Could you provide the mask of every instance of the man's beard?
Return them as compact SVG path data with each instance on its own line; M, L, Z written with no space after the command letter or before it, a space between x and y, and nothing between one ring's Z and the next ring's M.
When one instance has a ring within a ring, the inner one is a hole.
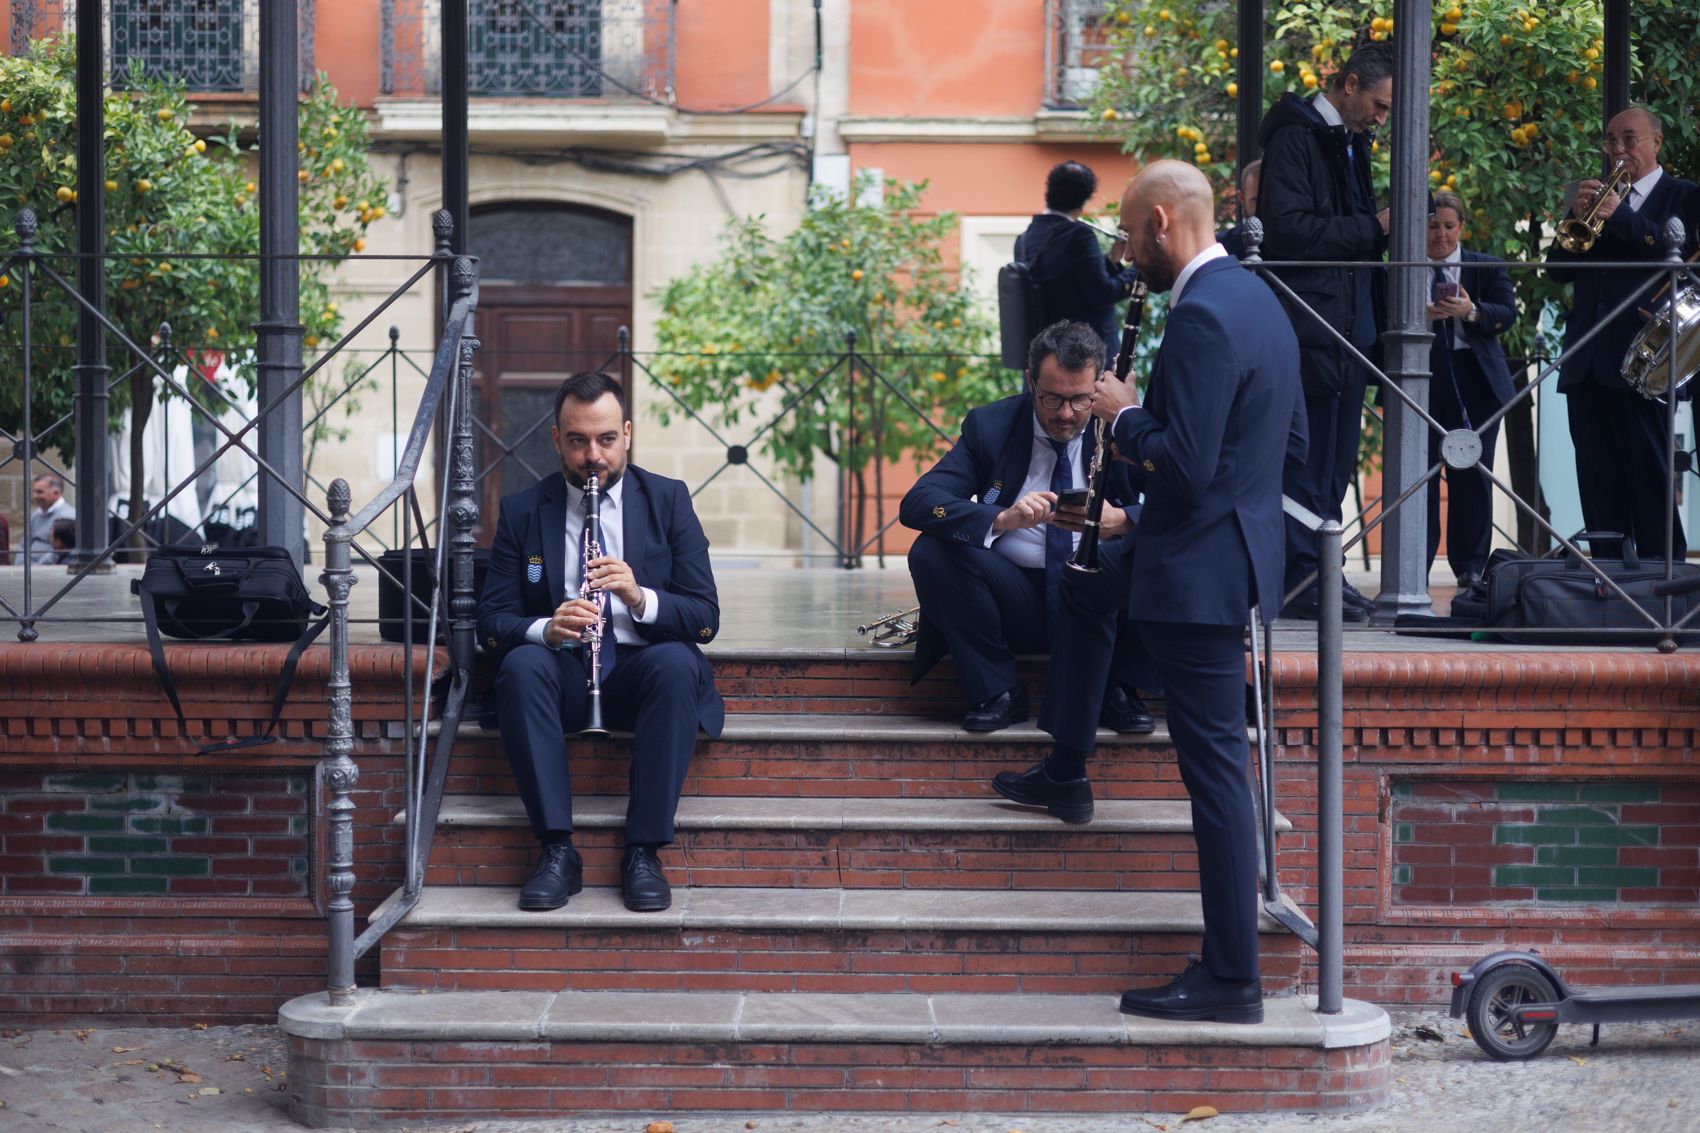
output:
M597 471L599 490L605 492L609 490L622 479L625 470L623 466L617 470L611 471L605 466L598 466ZM586 487L587 477L576 472L571 468L563 464L563 474L571 485L581 490Z

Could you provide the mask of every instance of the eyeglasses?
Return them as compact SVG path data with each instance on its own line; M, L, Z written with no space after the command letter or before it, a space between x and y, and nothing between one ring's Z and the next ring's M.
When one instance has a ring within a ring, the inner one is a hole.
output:
M1625 134L1620 136L1608 133L1601 138L1602 148L1606 149L1621 148L1627 150L1636 148L1643 140L1641 136L1633 133Z
M1039 405L1050 411L1058 411L1066 404L1076 412L1085 412L1091 408L1093 397L1090 393L1066 398L1060 395L1043 392L1037 392L1036 399Z

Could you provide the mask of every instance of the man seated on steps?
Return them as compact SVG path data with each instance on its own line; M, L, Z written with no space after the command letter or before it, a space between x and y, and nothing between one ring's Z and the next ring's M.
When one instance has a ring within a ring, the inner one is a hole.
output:
M515 782L541 850L541 862L520 891L521 910L561 908L582 888L582 862L572 843L572 794L565 736L584 728L588 697L586 666L578 644L583 629L601 619L600 607L585 598L581 541L586 519L584 484L593 471L601 482L602 556L588 562L590 585L611 595L608 623L602 627L601 684L606 726L632 733L622 886L625 904L635 912L667 909L672 895L656 851L674 838L674 817L698 730L716 738L724 724L724 706L699 645L714 638L720 610L705 537L685 484L628 464L632 428L619 381L600 373L580 373L566 380L557 393L551 435L563 467L534 486L502 499L479 614L478 639L500 662L494 690L497 717Z
M1104 343L1087 323L1057 322L1041 331L1031 343L1024 392L968 412L958 441L907 493L899 509L902 524L920 532L907 557L922 616L912 678L916 683L947 653L953 657L969 709L962 726L972 732L993 732L1028 719L1028 695L1016 676L1016 655L1052 652L1068 648L1058 632L1066 587L1064 566L1078 541L1086 511L1084 503L1058 502L1062 492L1083 492L1093 453L1089 406L1104 354ZM1122 733L1149 733L1155 725L1135 686L1151 687L1136 634L1126 628L1114 634L1117 645L1107 684L1101 681L1082 702L1086 718ZM1138 507L1134 476L1126 463L1111 466L1100 529L1103 572L1125 590L1125 567L1131 561ZM1054 689L1048 685L1041 726L1049 727ZM1126 627L1118 612L1110 612L1111 624Z

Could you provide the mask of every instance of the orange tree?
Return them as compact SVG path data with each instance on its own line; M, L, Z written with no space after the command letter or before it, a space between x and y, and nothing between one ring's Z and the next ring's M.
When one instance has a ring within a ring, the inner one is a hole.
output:
M788 475L807 481L822 455L856 479L858 514L852 530L861 531L866 471L874 460L927 459L943 443L926 418L952 436L967 410L1013 391L1015 380L996 365L993 329L943 250L959 223L953 213L926 214L920 207L925 184L888 182L877 196L860 176L848 198L817 186L799 226L787 235L774 235L763 217L733 221L724 231L720 255L672 281L662 290L655 374L672 393L659 401L663 423L687 409L723 425L773 422L761 435L760 449ZM846 333L855 332L857 353L867 355L855 377L854 406L845 369L820 379L846 353Z
M259 312L258 262L254 259L189 259L182 254L254 255L259 249L259 220L252 146L244 146L233 126L223 137L200 138L186 127L189 107L181 89L133 76L104 96L107 236L107 316L143 347L161 323L170 323L175 347L225 351L237 373L252 385L252 329ZM13 247L11 220L24 206L35 210L41 224L34 246L46 254L75 252L77 212L75 42L68 39L34 42L27 54L0 59L0 248ZM339 105L336 92L321 75L301 102L299 119L301 251L328 259L301 262L301 312L308 354L336 333L342 319L329 294L327 274L335 262L364 249L363 232L382 213L386 190L368 169L366 121L356 108ZM74 390L76 308L72 299L37 275L32 288L32 426L38 431L70 412ZM19 273L0 251L0 362L9 377L0 383L0 426L16 433L22 423L22 323ZM152 403L150 375L138 374L128 386L113 389L114 416L129 405L137 437ZM70 457L74 440L68 423L43 441ZM115 341L107 349L116 375L138 361ZM75 259L61 255L50 264L74 284ZM138 466L131 483L142 483Z
M1602 7L1598 2L1533 4L1499 0L1437 0L1431 27L1421 29L1432 57L1430 183L1459 192L1469 210L1465 238L1470 247L1516 260L1540 260L1566 181L1598 172L1602 90ZM1103 25L1113 65L1104 65L1092 110L1104 129L1120 133L1126 149L1144 158L1177 157L1198 163L1231 200L1237 85L1236 6L1215 0L1114 0ZM1632 5L1632 96L1664 112L1667 168L1687 176L1700 172L1700 132L1688 111L1700 95L1700 7L1683 0L1652 0ZM1322 87L1356 44L1411 33L1393 26L1391 2L1347 6L1320 0L1291 0L1271 9L1265 47L1264 106L1288 90L1302 94ZM1539 312L1559 290L1531 272L1514 275L1525 313ZM1516 327L1512 348L1528 344L1536 320L1526 318ZM1388 147L1377 144L1377 183L1386 185Z

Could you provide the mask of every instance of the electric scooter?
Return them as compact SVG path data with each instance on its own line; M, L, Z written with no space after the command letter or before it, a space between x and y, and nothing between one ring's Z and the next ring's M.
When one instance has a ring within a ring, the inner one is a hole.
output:
M1700 985L1674 985L1587 990L1570 988L1553 968L1534 951L1507 950L1488 955L1465 972L1452 973L1451 1017L1466 1017L1472 1038L1483 1051L1498 1061L1534 1058L1550 1044L1560 1023L1590 1024L1594 1027L1592 1043L1598 1045L1600 1024L1700 1018ZM1691 577L1654 584L1654 596L1675 595L1700 590L1700 578Z

